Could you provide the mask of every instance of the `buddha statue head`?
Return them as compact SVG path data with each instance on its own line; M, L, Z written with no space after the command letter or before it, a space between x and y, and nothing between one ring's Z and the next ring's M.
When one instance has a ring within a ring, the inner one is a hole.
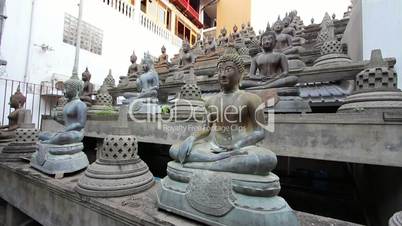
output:
M163 45L161 48L162 55L163 54L167 53L166 52L166 47Z
M15 109L15 110L19 109L24 105L26 101L26 97L22 94L20 90L20 86L18 84L17 91L10 97L10 101L9 103L10 107Z
M223 27L220 32L221 32L221 36L224 37L226 37L227 33L227 31L225 27Z
M244 68L244 64L241 58L238 54L225 54L219 58L217 65L218 76L218 80L221 87L224 92L233 91L238 89L243 74L245 70Z
M182 44L182 49L183 53L188 53L190 50L190 45L188 41L186 40L184 40Z
M135 51L133 51L132 55L130 57L130 61L133 65L137 60L137 57L135 53Z
M91 73L89 71L87 66L86 69L82 74L82 81L87 82L89 82L91 78Z
M234 25L233 28L233 33L237 33L238 29L237 25Z
M267 52L272 51L274 48L276 44L276 33L272 31L267 31L263 33L260 38L260 44L264 51Z
M290 24L292 19L288 16L283 19L283 23L284 27L288 27Z
M241 25L241 29L244 30L245 30L246 26L244 23Z
M71 100L79 98L79 94L80 94L83 88L83 82L78 79L77 75L74 75L64 83L64 93L65 97Z
M284 27L284 23L280 18L279 16L278 19L273 25L273 30L277 33L281 33Z
M142 68L144 72L146 72L150 71L153 67L153 61L149 54L148 53L144 53L144 57L142 61L141 62Z

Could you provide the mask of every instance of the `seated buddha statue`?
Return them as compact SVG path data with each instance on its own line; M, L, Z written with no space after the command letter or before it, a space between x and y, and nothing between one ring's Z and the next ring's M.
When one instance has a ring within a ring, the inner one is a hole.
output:
M241 48L245 46L245 44L240 32L239 33L237 25L234 25L233 30L230 36L230 41L229 45L232 45L237 49Z
M86 107L91 107L93 102L92 97L95 93L94 86L90 81L91 77L91 73L89 71L87 67L86 69L82 74L82 80L84 83L83 89L80 95L80 99L88 106Z
M218 75L218 79L222 92L206 101L205 107L208 113L207 126L202 130L190 136L181 143L172 146L169 152L170 156L176 161L181 163L184 168L190 168L224 172L230 172L242 174L268 175L271 170L275 168L277 161L275 154L269 150L255 145L258 142L264 139L265 134L263 129L260 125L264 122L263 110L259 109L262 102L260 98L254 94L239 90L239 86L244 70L244 65L239 55L233 55L226 54L219 58L217 67Z
M123 87L128 85L130 81L135 81L137 77L138 71L138 64L136 63L137 59L137 57L135 53L135 51L134 50L131 56L130 55L130 60L131 64L128 69L127 76L121 76L120 75L119 80L120 78L118 86Z
M7 141L11 139L15 136L15 130L21 127L25 122L25 118L26 118L28 113L27 112L28 110L23 109L23 107L26 101L26 97L20 92L20 87L18 86L17 90L10 98L10 103L9 101L10 108L11 108L15 109L8 115L8 121L9 121L8 125L6 125L0 126L0 143L4 143L1 141Z
M168 64L168 55L166 53L166 48L167 47L163 46L161 48L161 54L158 58L156 62L157 65Z
M218 47L226 47L229 41L229 39L227 35L227 31L226 28L222 28L220 31L220 34L218 38L218 44L217 42Z
M83 88L83 82L79 80L77 76L74 74L71 78L64 83L64 94L68 101L63 110L63 119L65 126L65 130L56 133L44 132L39 135L39 139L42 143L49 144L61 145L79 143L83 139L84 135L84 129L87 118L87 107L85 103L80 100L79 94Z
M144 58L141 63L143 72L136 80L138 93L131 92L127 92L122 95L127 99L123 101L123 104L128 104L132 102L134 100L144 98L157 98L157 92L159 88L159 77L154 68L152 58L148 55L150 54L145 54Z
M282 32L285 26L284 22L279 18L278 19L275 23L274 22L273 29L276 34L277 43L276 41L275 52L280 52L286 55L299 54L299 49L294 47L293 44L293 38L290 34L284 33Z
M250 22L247 23L247 29L246 27L248 35L250 39L253 39L256 35L254 30L253 27L252 27Z
M261 35L260 40L260 44L263 50L263 52L257 54L252 60L250 69L249 80L246 80L241 83L241 88L250 89L262 89L284 87L294 86L298 80L296 76L289 76L288 73L289 72L288 61L286 57L283 53L273 51L276 44L276 33L271 31L267 31ZM257 69L259 73L257 76Z
M178 64L173 68L171 70L172 74L171 76L167 78L165 83L169 83L182 82L188 83L188 82L192 83L195 79L193 69L192 71L195 61L196 57L191 50L190 45L187 41L183 41L182 47L180 55Z
M217 54L216 51L216 45L217 45L214 37L211 36L207 38L207 43L205 47L205 55L209 56L213 56Z

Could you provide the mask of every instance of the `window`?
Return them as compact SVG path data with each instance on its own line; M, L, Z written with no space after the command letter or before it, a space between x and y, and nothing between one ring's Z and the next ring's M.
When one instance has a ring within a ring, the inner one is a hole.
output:
M165 24L166 16L166 10L160 7L159 8L158 20L160 22L158 23Z
M81 35L80 48L91 52L99 55L103 54L102 53L103 31L100 29L86 22L82 21L81 28ZM63 42L71 45L76 46L77 27L78 23L78 19L70 14L65 14L64 23Z

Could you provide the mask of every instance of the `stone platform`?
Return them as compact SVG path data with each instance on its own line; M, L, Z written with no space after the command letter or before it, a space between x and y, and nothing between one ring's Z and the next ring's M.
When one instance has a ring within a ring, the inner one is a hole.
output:
M56 180L29 167L29 164L19 163L0 163L0 181L2 181L2 186L0 186L0 197L26 214L44 226L86 226L90 225L107 226L150 225L164 226L171 225L189 226L192 225L203 225L194 221L163 211L157 209L156 191L161 186L158 182L150 189L145 192L130 196L126 196L117 198L92 198L82 197L73 190L78 180L83 174L82 172L62 179ZM300 212L295 212L302 226L358 226L355 224Z

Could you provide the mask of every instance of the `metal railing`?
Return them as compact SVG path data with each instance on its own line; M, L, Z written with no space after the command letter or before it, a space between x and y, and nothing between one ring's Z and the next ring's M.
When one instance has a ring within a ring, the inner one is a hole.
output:
M51 115L52 109L56 106L58 98L62 96L62 91L56 89L54 84L37 84L26 82L14 80L10 79L0 78L0 115L1 125L8 125L8 115L15 109L11 109L9 104L10 98L17 90L19 85L20 91L26 98L26 102L24 106L25 109L31 110L32 114L32 123L35 123L37 128L40 128L41 118L42 115Z

